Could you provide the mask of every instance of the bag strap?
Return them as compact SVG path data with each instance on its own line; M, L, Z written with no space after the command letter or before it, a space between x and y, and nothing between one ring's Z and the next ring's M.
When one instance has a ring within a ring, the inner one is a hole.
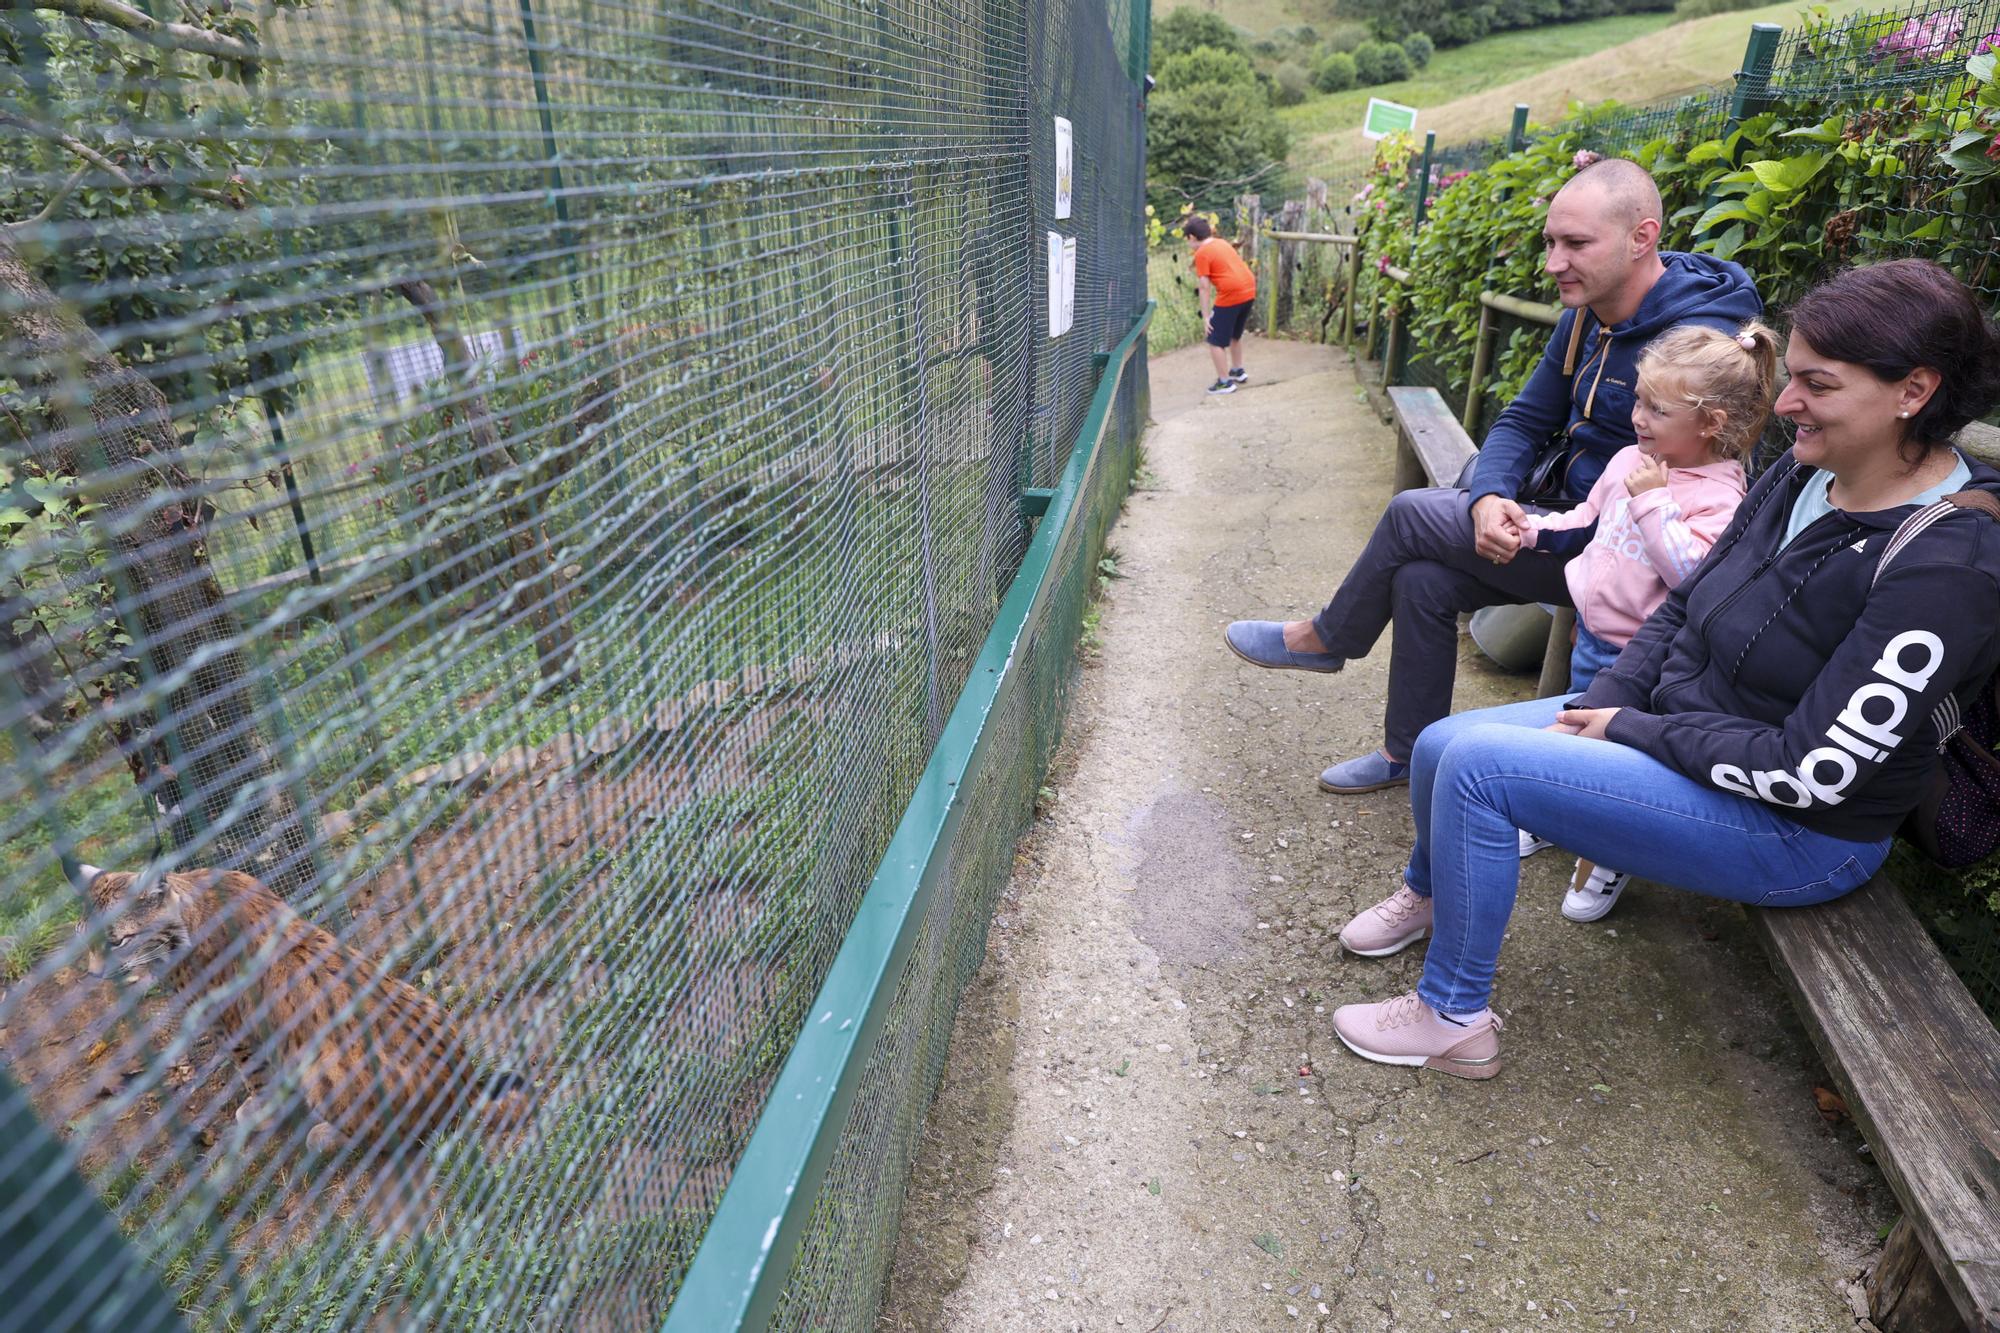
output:
M1585 307L1578 310L1572 324L1572 329L1565 356L1563 374L1566 379L1573 379L1576 372L1576 362L1584 332L1584 320L1591 312Z
M1892 558L1924 531L1937 522L1961 510L1975 510L1996 521L2000 521L2000 500L1984 490L1963 490L1944 497L1917 510L1902 521L1892 535L1879 560L1871 580L1871 587L1879 580Z
M1992 520L2000 522L2000 499L1983 490L1963 490L1944 497L1915 511L1899 524L1879 559L1871 580L1871 590L1894 556L1929 527L1955 513L1966 510L1982 513ZM1937 737L1937 746L1941 751L1965 725L1956 696L1948 693L1933 710L1931 718Z

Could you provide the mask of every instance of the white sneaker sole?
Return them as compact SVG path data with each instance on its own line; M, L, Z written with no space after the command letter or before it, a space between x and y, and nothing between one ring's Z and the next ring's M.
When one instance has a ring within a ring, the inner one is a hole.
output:
M1363 1058L1378 1063L1401 1066L1422 1066L1433 1057L1421 1054L1401 1055L1393 1055L1369 1051L1358 1046L1336 1028L1335 1035L1350 1051Z
M1387 946L1371 950L1358 949L1347 942L1343 936L1339 940L1342 948L1352 954L1362 957L1380 957L1392 955L1429 936L1431 932L1429 928L1425 929L1405 939Z
M1551 849L1555 845L1550 841L1522 831L1519 835L1519 855L1521 859L1528 859L1543 850Z

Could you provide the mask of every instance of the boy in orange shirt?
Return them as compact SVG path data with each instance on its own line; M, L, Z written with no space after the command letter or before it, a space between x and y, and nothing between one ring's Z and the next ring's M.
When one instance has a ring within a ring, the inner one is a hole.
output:
M1183 222L1182 231L1192 249L1207 342L1218 378L1206 391L1211 395L1229 394L1248 379L1243 367L1242 340L1256 296L1256 279L1229 241L1216 236L1207 219L1195 215Z

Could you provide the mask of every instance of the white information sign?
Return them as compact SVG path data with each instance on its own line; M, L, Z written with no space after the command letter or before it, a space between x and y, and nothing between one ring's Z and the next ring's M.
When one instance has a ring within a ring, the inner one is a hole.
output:
M1075 241L1064 237L1059 233L1051 231L1047 233L1048 314L1049 337L1056 338L1067 332L1072 320L1074 301L1074 274L1069 270L1075 255Z
M1062 328L1066 334L1074 325L1077 270L1077 238L1067 237L1063 244Z
M1059 116L1054 118L1055 207L1054 216L1057 220L1070 218L1072 214L1073 188L1072 123L1067 119Z

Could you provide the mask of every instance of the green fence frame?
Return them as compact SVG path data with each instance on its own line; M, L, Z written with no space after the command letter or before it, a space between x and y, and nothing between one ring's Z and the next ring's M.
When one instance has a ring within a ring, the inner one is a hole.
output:
M1070 526L1079 518L1120 384L1156 308L1149 300L1119 343L1109 351L1068 462L979 655L767 1102L664 1325L665 1333L712 1333L727 1329L764 1329L772 1317L837 1141L951 847L990 737L988 721L1022 678L1017 655L1037 627L1056 581L1055 556Z

